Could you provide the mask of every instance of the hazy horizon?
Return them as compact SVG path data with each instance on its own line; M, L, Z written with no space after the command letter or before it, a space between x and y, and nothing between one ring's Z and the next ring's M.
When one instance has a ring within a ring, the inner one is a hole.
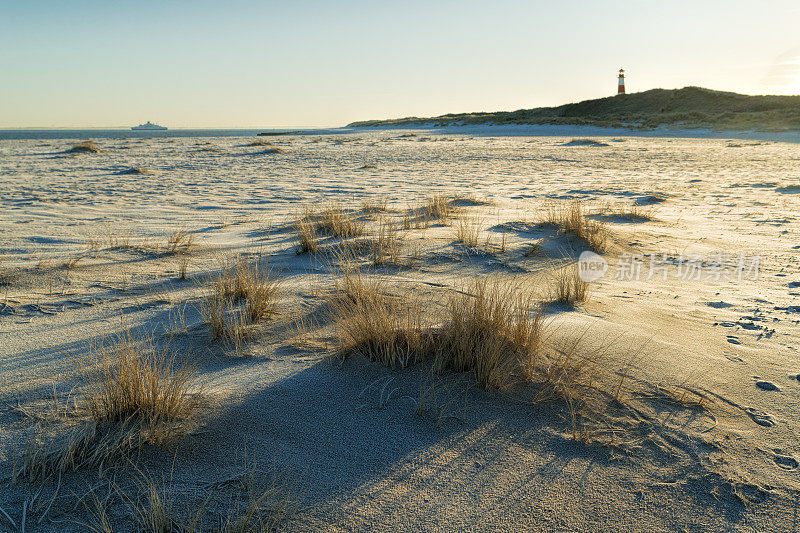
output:
M0 57L0 70L5 73L0 102L0 128L117 129L151 121L177 129L231 129L340 127L357 120L543 107L612 95L616 89L616 70L625 67L629 92L693 85L748 94L800 94L800 9L794 2L778 1L765 6L749 1L676 2L666 5L657 2L561 3L499 1L491 5L480 2L407 3L401 6L353 1L333 4L305 1L289 4L235 0L222 6L207 2L113 4L91 1L69 4L47 1L7 6L0 27L0 46L13 52Z

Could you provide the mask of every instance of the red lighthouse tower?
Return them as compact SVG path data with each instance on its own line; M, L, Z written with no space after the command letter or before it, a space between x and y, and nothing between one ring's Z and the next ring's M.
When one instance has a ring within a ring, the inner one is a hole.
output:
M618 77L618 95L621 94L625 94L625 88L624 71L621 67L619 70Z

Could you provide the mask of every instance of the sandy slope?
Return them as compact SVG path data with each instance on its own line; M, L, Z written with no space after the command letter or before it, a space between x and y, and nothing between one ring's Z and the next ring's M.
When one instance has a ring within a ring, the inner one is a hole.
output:
M243 452L262 465L278 464L294 485L299 508L288 528L296 530L479 529L610 530L792 530L797 525L800 390L798 229L800 145L742 140L626 137L602 146L563 146L570 138L510 135L452 129L445 132L382 130L344 136L290 137L273 141L289 151L271 154L241 138L120 140L99 141L103 154L66 155L63 141L0 141L0 264L5 272L0 296L0 415L0 453L5 462L35 423L16 407L35 409L53 396L53 382L63 395L70 390L87 342L101 334L140 326L172 335L176 348L190 352L201 366L200 384L207 401L199 428L166 452L148 449L139 460L153 472L170 477L177 494L196 494L204 485L239 471ZM302 204L334 199L356 207L362 198L386 197L398 214L411 201L435 194L474 195L492 203L463 208L479 217L495 246L492 253L471 252L452 243L453 228L442 226L404 232L406 253L417 255L413 268L381 270L391 290L441 305L447 290L474 274L545 286L548 266L563 254L574 258L581 248L546 228L511 222L535 220L549 200L579 198L593 205L650 203L649 195L664 194L666 200L653 206L653 222L609 218L614 245L605 256L611 265L606 277L592 284L591 300L576 309L550 308L551 331L602 346L609 355L636 355L636 408L612 414L609 423L620 433L613 446L573 441L562 405L526 405L513 396L475 389L469 376L444 376L434 380L441 412L415 415L421 385L429 380L421 367L396 372L359 359L331 363L330 329L321 328L311 343L297 344L290 324L294 315L316 311L335 274L325 263L296 253L290 224ZM235 253L266 256L284 278L280 316L261 326L239 357L228 346L210 342L195 307L201 274L216 268L218 256ZM697 252L705 259L718 252L761 256L758 280L684 280L675 276L681 258ZM199 246L189 262L190 281L176 281L177 260L137 250L108 250L108 235L135 243L158 243L179 226L194 231ZM642 277L638 280L616 279L622 254L667 254L668 279ZM51 516L89 519L83 507L71 512L75 498L99 483L95 473L67 475ZM714 401L709 411L685 409L644 394L655 386L684 384ZM19 521L23 505L39 488L21 482L0 494L0 506ZM110 512L125 529L126 503L110 498ZM524 256L531 243L544 240L542 257ZM44 520L51 530L81 526ZM497 249L501 232L506 231L507 251ZM148 174L125 173L133 166L148 168ZM50 498L55 481L42 490Z

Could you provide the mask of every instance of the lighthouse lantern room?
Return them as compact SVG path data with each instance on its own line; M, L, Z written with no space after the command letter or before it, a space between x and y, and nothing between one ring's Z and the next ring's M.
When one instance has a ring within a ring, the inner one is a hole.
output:
M617 94L625 94L625 86L624 71L621 67L619 70L618 77L618 90Z

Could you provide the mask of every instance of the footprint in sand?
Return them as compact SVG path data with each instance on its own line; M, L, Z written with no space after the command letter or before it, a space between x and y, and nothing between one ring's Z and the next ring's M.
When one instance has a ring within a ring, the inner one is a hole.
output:
M754 422L764 427L773 427L775 424L774 420L771 415L753 408L742 408Z
M733 336L728 336L727 339L728 342L732 344L738 345L742 344L741 343L737 337Z
M780 391L779 387L773 383L766 381L756 381L755 385L760 389L766 391Z
M783 455L777 452L774 458L774 462L781 468L788 470L793 470L797 469L800 464L798 462L794 457L787 455Z

